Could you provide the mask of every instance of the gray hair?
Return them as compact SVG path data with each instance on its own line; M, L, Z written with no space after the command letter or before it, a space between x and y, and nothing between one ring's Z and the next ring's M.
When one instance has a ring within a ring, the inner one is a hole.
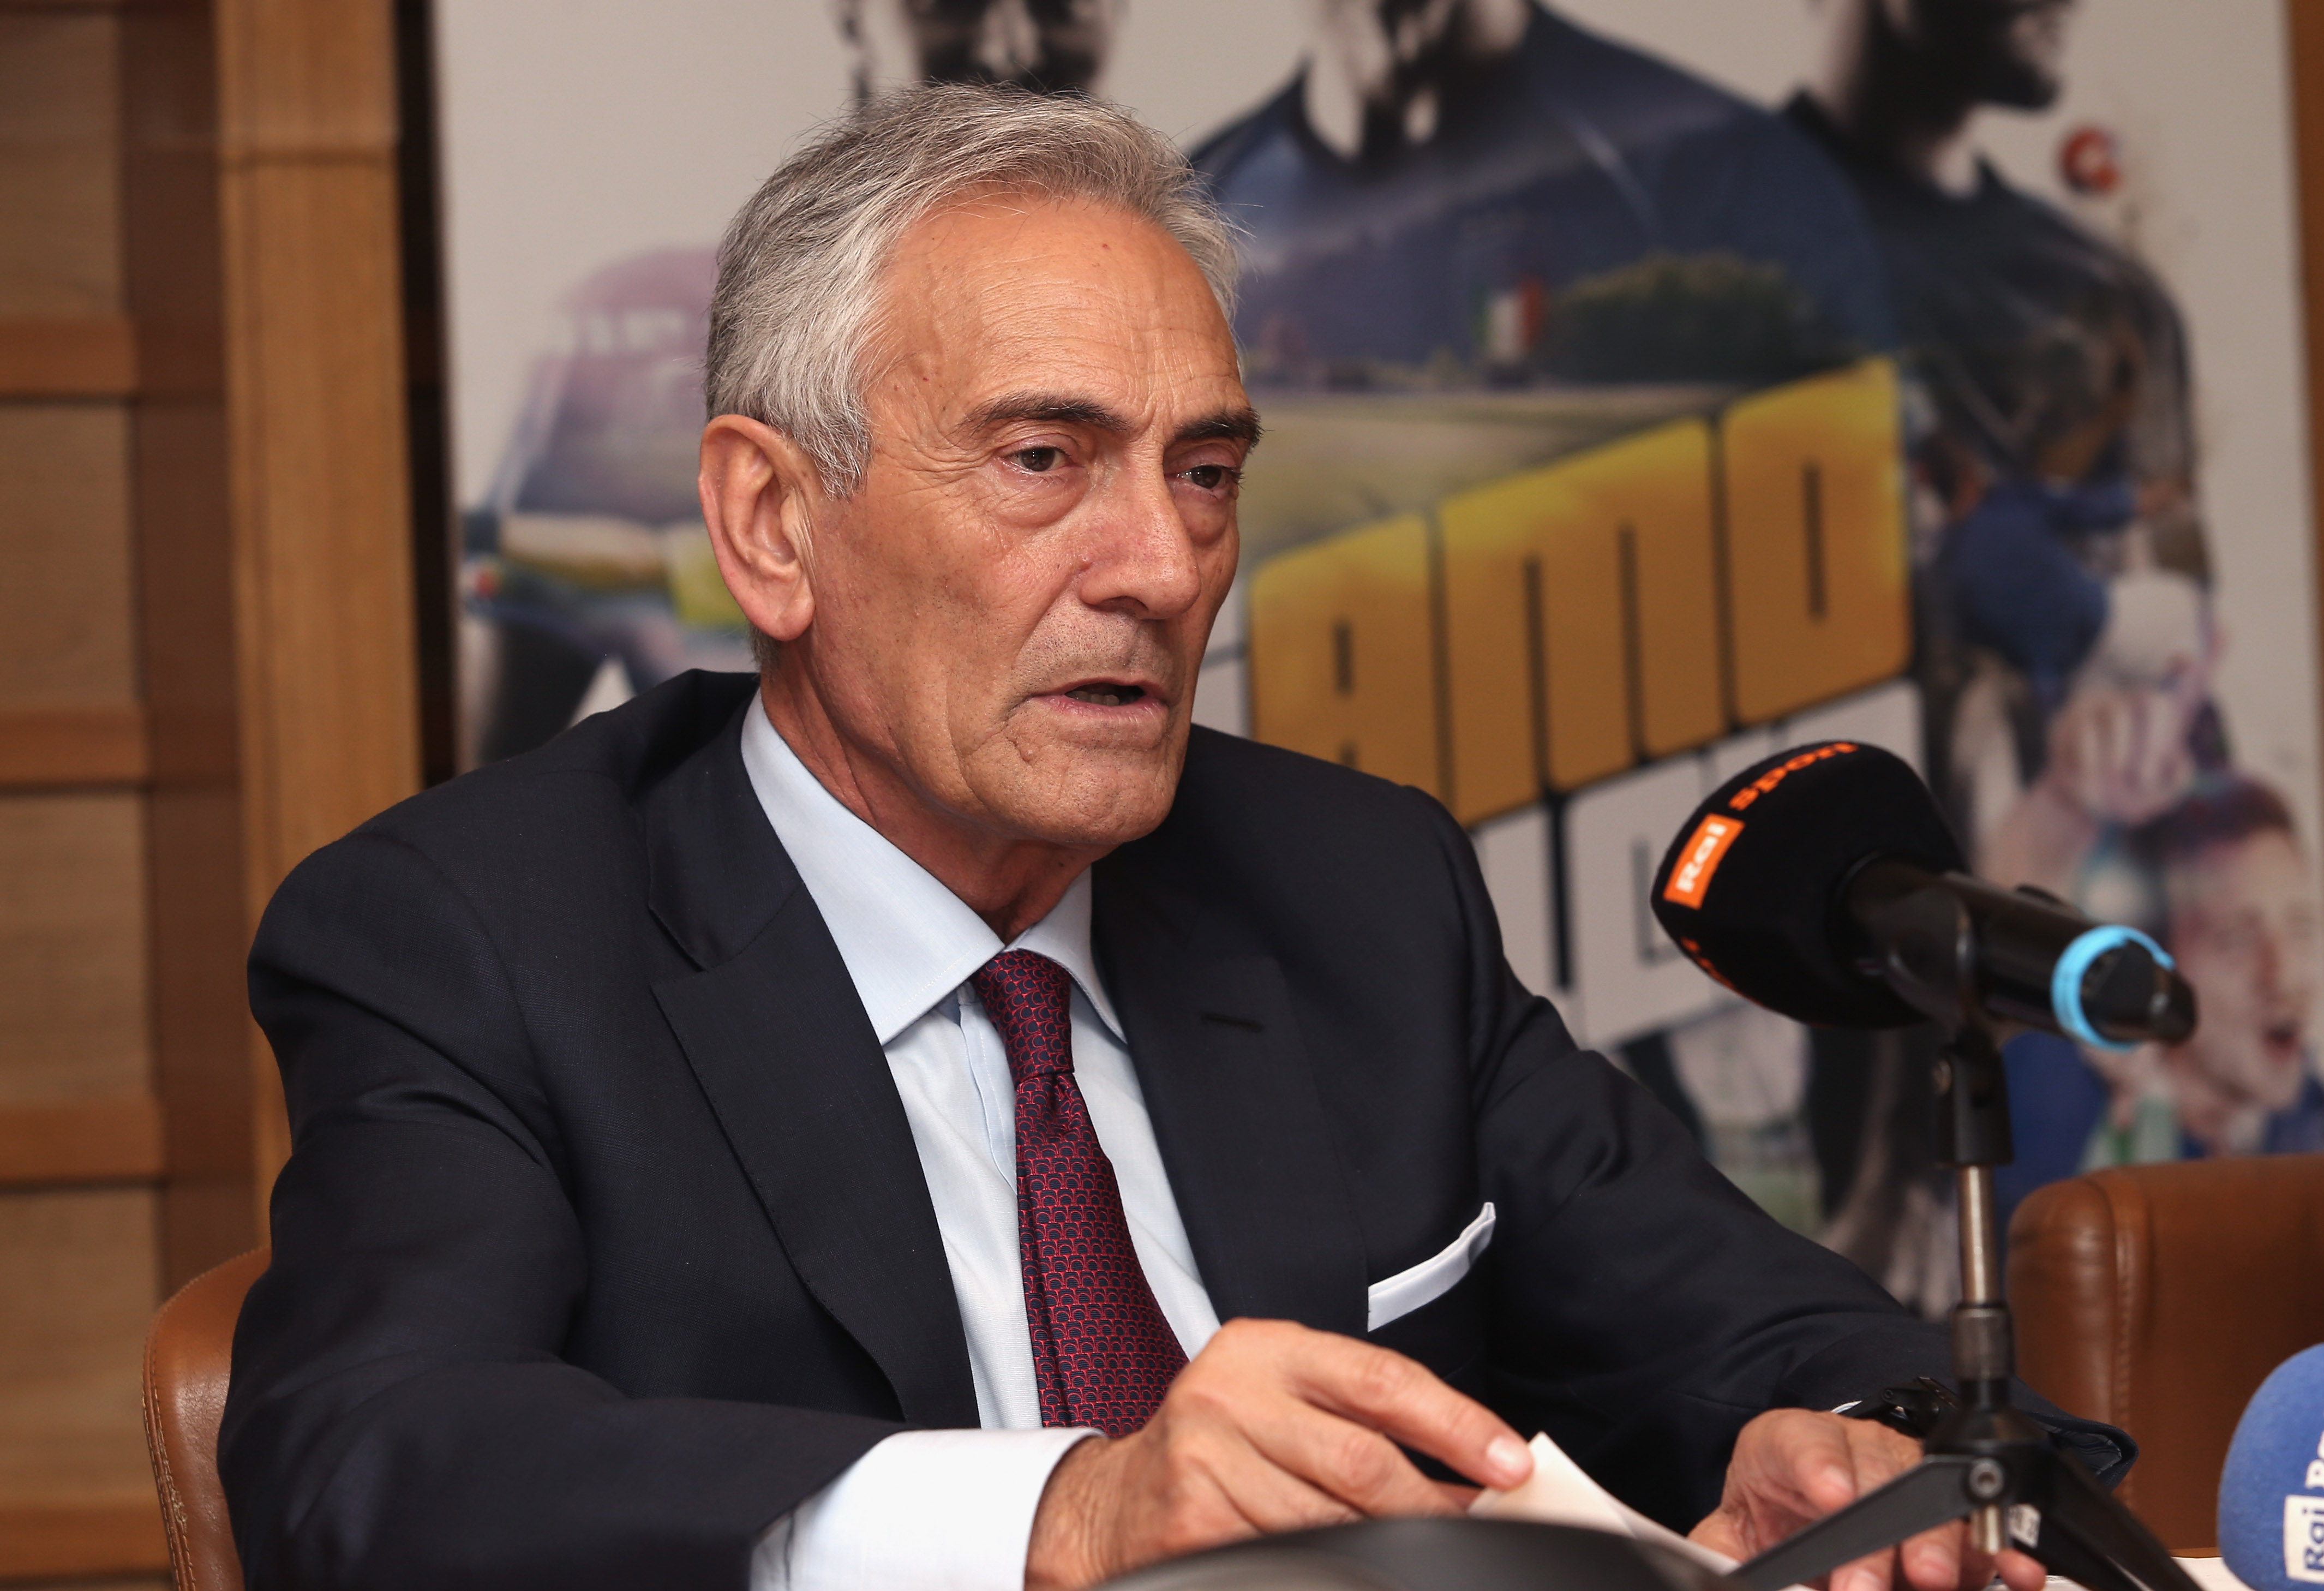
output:
M900 237L918 221L945 206L989 191L1084 200L1113 206L1157 225L1191 255L1231 319L1238 263L1236 234L1199 175L1167 138L1118 109L1076 95L1045 96L1007 87L934 84L881 96L822 133L771 174L734 217L721 244L704 371L708 414L740 413L787 435L812 458L826 490L844 495L859 485L871 447L862 389L863 355L877 328L880 277Z

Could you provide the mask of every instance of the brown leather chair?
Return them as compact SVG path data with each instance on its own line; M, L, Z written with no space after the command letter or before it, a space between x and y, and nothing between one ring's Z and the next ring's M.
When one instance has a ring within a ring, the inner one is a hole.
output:
M163 1512L176 1591L242 1591L243 1578L217 1464L217 1444L229 1380L233 1333L246 1291L269 1263L270 1251L262 1247L236 1257L194 1279L161 1307L148 1334L144 1363L144 1411L148 1449Z
M2252 1394L2275 1364L2324 1338L2324 1154L2197 1161L2110 1169L2043 1187L2026 1198L2009 1225L2008 1282L2017 1322L2021 1374L2028 1384L2070 1411L2125 1428L2140 1442L2141 1457L2118 1494L2177 1555L2216 1556L2218 1487L2231 1435Z

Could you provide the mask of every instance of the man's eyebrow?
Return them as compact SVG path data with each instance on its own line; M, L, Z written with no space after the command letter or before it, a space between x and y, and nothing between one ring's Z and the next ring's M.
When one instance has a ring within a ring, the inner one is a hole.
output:
M969 415L969 428L982 432L1011 422L1028 421L1086 426L1115 434L1126 434L1135 428L1127 418L1096 401L1048 393L1033 393L1004 395L980 406Z
M1003 395L980 406L970 413L969 429L982 432L1014 421L1033 421L1085 426L1117 435L1126 435L1136 428L1127 417L1094 400L1050 393L1033 393ZM1247 448L1258 445L1262 430L1258 413L1248 406L1218 412L1182 426L1172 439L1176 443L1220 439L1243 442Z
M1262 427L1258 413L1248 406L1222 412L1196 421L1180 429L1173 440L1181 443L1211 440L1242 441L1247 449L1257 446L1262 435Z

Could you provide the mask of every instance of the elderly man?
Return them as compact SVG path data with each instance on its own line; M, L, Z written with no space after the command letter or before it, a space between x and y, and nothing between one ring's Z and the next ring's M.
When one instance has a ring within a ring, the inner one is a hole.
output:
M1226 323L1232 240L1159 137L1091 102L952 87L885 99L778 171L731 229L714 310L701 491L725 578L761 637L760 677L683 676L544 748L407 802L303 865L270 908L254 957L254 1004L281 1059L297 1142L274 1198L275 1263L245 1307L220 1457L252 1586L1076 1586L1205 1543L1361 1515L1443 1513L1529 1469L1520 1436L1545 1428L1623 1494L1738 1552L1771 1540L1910 1461L1914 1445L1878 1424L1817 1413L1943 1364L1942 1344L1849 1266L1773 1225L1700 1162L1678 1126L1514 982L1462 831L1414 791L1189 726L1196 661L1236 565L1236 481L1258 434ZM1911 1545L1902 1568L1923 1591L1982 1582L1987 1568L1943 1531Z

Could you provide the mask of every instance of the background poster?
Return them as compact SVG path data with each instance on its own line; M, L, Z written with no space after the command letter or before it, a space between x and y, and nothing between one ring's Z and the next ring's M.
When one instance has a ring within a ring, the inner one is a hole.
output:
M2038 1037L2011 1047L2022 1149L2004 1197L2095 1163L2324 1145L2311 1040L2317 967L2317 699L2282 18L2269 0L676 0L648 11L600 0L439 0L438 17L463 613L461 680L466 760L505 756L687 666L749 666L693 504L702 313L724 220L803 133L862 94L922 75L997 76L1113 97L1193 151L1250 234L1251 274L1236 328L1269 434L1245 489L1243 578L1205 666L1198 717L1430 789L1471 828L1518 974L1676 1110L1738 1185L1932 1312L1951 1301L1950 1210L1925 1150L1923 1035L1812 1034L1723 996L1653 930L1643 886L1673 829L1711 782L1783 744L1842 735L1889 745L1930 774L1983 870L2150 928L2182 958L2204 1002L2205 1031L2181 1050L2098 1054ZM1930 137L1947 103L1972 109L1957 136Z

